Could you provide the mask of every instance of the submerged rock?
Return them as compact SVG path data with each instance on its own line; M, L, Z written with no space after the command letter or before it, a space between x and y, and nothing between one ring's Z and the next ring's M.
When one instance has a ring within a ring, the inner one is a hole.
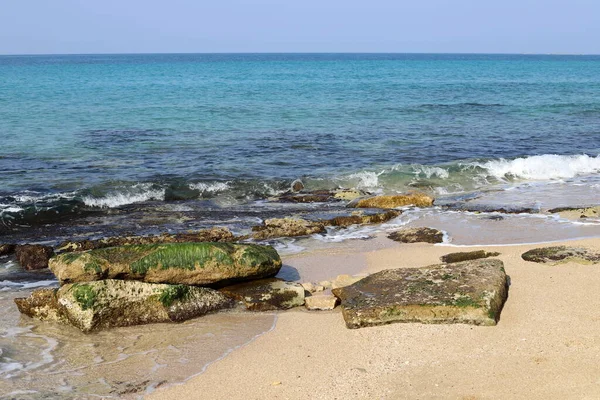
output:
M577 220L591 218L600 218L600 206L593 206L591 207L577 207L573 208L569 207L557 208L550 210L549 209L549 213L557 213L563 218L573 220Z
M540 263L553 263L555 264L563 262L594 263L600 263L600 254L584 248L561 246L551 246L553 247L538 248L530 250L522 254L523 260Z
M304 189L304 185L302 181L300 179L296 179L296 180L292 182L291 187L291 191L294 192L299 192Z
M281 237L286 237L305 236L317 233L325 233L325 225L321 222L310 221L297 218L274 218L265 220L263 225L253 227L252 238L259 240Z
M338 301L337 297L333 295L324 294L315 295L311 296L305 298L305 307L309 310L330 310L334 309Z
M453 263L471 260L493 257L500 255L500 253L496 252L487 252L483 250L479 250L477 251L465 252L461 252L451 253L440 257L441 261L445 263Z
M178 285L152 284L135 281L111 280L103 280L81 284L67 284L58 289L42 289L34 291L30 297L14 299L19 311L27 316L46 321L54 321L74 326L85 332L114 327L164 322L181 322L214 311L232 306L232 301L217 291L207 288Z
M234 236L227 228L221 227L214 227L209 229L193 232L174 234L164 234L156 236L134 236L114 237L97 240L69 241L60 244L56 251L62 252L81 251L112 247L128 245L141 245L167 243L206 242L230 242L235 240Z
M230 286L220 289L222 293L237 300L243 302L247 309L253 311L270 311L283 309L287 309L303 305L305 300L304 288L300 284L284 281L277 279L267 279Z
M434 199L431 197L423 193L410 193L412 194L398 195L392 195L378 196L361 199L359 199L349 204L350 207L363 208L376 208L391 209L399 207L412 205L418 207L429 207L433 205Z
M443 323L464 323L480 325L496 325L508 292L507 279L501 260L477 260L451 264L434 265L422 268L405 268L386 270L371 275L349 286L332 290L334 295L340 298L343 316L348 328L356 328L400 322Z
M425 227L417 227L415 228L407 228L397 231L391 233L388 238L392 240L404 243L416 243L420 242L431 243L443 243L443 232L436 229Z
M8 255L13 254L16 248L16 245L14 244L0 244L0 256Z
M50 260L50 268L62 284L67 283L93 281L103 279L113 279L138 280L146 282L197 285L219 285L274 276L281 267L281 260L277 252L270 246L263 246L252 244L211 243L170 243L166 244L133 245L62 254Z
M47 268L49 260L54 254L52 247L39 245L17 245L15 249L15 255L20 265L27 270L34 270Z

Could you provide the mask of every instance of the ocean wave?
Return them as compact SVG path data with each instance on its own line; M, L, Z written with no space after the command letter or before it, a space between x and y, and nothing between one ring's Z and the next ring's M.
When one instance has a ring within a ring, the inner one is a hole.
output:
M222 192L231 188L228 182L219 182L209 183L199 182L197 183L192 183L188 185L190 189L194 190L198 190L202 193L213 193Z
M109 193L100 197L90 196L83 196L82 200L85 205L90 207L107 208L113 208L125 205L153 200L165 200L165 188L157 188L154 184L148 183L140 183L127 188Z
M502 159L496 160L492 160L482 163L474 164L485 169L491 175L498 179L503 180L513 178L517 178L531 180L550 180L574 178L574 177L585 174L591 174L600 172L600 155L596 157L591 157L587 155L561 155L547 154L543 155L525 157L509 160Z

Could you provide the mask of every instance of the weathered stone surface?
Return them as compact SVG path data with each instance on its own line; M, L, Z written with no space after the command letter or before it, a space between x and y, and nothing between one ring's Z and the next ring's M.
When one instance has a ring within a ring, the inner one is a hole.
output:
M334 193L328 190L315 190L304 192L301 191L297 192L287 192L280 195L272 199L274 201L289 203L316 203L325 202L340 201L334 197Z
M336 306L339 300L334 295L321 294L317 295L310 296L305 298L305 305L306 309L313 311L320 310L333 310Z
M383 213L374 214L368 215L362 215L340 216L324 222L327 226L347 227L353 225L375 224L379 223L383 223L388 221L401 215L402 211L390 210Z
M361 199L359 199L348 206L360 208L376 208L391 209L399 207L411 205L419 207L429 207L433 205L433 198L423 193L410 193L412 194L400 195L394 195L378 196Z
M341 274L343 275L338 275L331 283L331 288L334 289L343 287L348 286L364 278L365 277L359 277L353 276L346 274Z
M260 240L279 237L290 237L311 235L312 234L325 232L325 226L322 222L317 222L296 218L274 218L265 220L263 225L253 227L252 237L255 239Z
M301 283L301 285L304 289L306 292L311 293L321 292L325 290L325 287L319 284L315 284L311 282L303 282L305 283Z
M304 288L300 284L284 281L277 279L267 279L230 286L220 289L222 293L243 302L247 309L253 311L269 311L283 309L287 309L303 305L305 300Z
M483 250L479 250L477 251L465 252L461 252L451 253L440 257L441 261L445 263L452 263L465 261L493 257L500 255L500 253L496 252L487 252Z
M332 192L335 199L346 201L352 201L359 198L369 195L369 193L362 190L356 189L338 189Z
M551 263L556 264L564 262L575 262L587 264L594 263L600 263L600 254L584 248L561 246L551 246L553 247L538 248L530 250L522 254L522 258L526 261L541 263Z
M418 227L416 228L406 228L392 233L387 237L392 240L404 243L415 243L419 242L432 243L443 243L443 232L432 228L424 227Z
M557 213L563 218L573 220L577 220L589 218L600 218L600 206L594 206L590 207L584 207L572 208L568 207L560 208L549 210L549 213Z
M207 288L178 285L152 284L135 281L111 280L104 280L81 284L67 284L58 289L42 289L34 291L30 297L14 299L21 313L40 320L53 321L72 325L85 332L114 327L163 322L180 322L214 311L232 306L233 301L217 291Z
M17 245L15 249L15 255L20 265L27 270L34 270L47 268L49 259L55 254L52 248L48 246L36 245Z
M459 263L434 265L422 268L403 268L382 271L371 275L347 287L334 289L332 293L341 299L342 312L348 328L357 328L399 322L444 323L466 323L480 325L495 325L507 296L507 277L504 271L503 264L499 259L467 261Z
M321 294L317 295L310 296L305 298L305 307L309 310L330 310L334 309L338 301L338 299L334 295Z
M296 180L292 182L291 187L291 191L294 192L299 192L304 189L304 185L302 181L300 179L296 179Z
M84 252L62 254L50 260L50 269L62 283L82 282L113 278L129 280L139 280L145 282L196 285L219 285L274 276L281 268L281 258L271 246L262 246L250 244L212 243L169 243L167 244L134 245L92 250Z
M9 255L15 252L16 246L15 244L0 244L0 256Z
M221 227L212 227L214 228L194 232L174 234L164 234L157 236L137 236L113 237L97 240L70 241L60 244L56 251L60 252L83 251L104 248L128 245L140 245L170 243L229 242L236 240L234 236L227 228Z

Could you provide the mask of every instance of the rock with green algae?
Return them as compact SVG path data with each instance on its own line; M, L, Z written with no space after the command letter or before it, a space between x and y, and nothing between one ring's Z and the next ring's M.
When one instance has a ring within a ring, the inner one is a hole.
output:
M252 239L261 240L280 237L291 237L311 235L317 233L322 233L326 232L325 225L319 221L311 221L298 218L273 218L264 221L263 225L253 227Z
M541 263L548 263L555 264L569 262L575 262L587 264L600 263L600 254L585 248L562 246L552 246L550 247L538 248L530 250L522 254L522 258L526 261Z
M442 264L419 268L405 268L386 270L373 274L351 285L333 290L334 295L341 299L342 313L348 328L356 328L400 322L445 323L465 323L479 325L496 325L508 292L508 283L503 264L499 259L469 261L452 264Z
M30 317L46 321L53 321L74 326L83 331L87 332L114 327L166 322L180 322L222 309L231 307L233 302L228 298L215 290L207 288L179 285L153 284L135 281L113 280L112 279L85 283L67 284L58 289L40 289L35 291L27 298L16 298L15 302L20 312Z
M304 305L305 299L305 291L302 285L277 279L264 279L225 287L219 290L224 294L237 300L242 302L248 310L255 311L272 311L276 310L287 309Z
M270 246L263 246L252 244L212 243L170 243L168 244L134 245L99 249L82 252L62 254L51 259L49 264L50 268L62 284L110 279L137 280L152 283L162 283L206 286L219 285L274 276L281 267L281 260L277 252Z
M484 250L479 250L475 251L467 252L462 252L450 253L441 257L440 258L442 262L447 263L452 263L465 261L493 257L500 255L500 253L496 252L487 252Z

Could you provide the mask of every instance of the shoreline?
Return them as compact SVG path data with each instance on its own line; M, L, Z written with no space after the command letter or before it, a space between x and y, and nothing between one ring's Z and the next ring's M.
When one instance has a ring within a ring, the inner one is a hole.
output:
M352 330L346 328L340 310L313 312L297 309L279 313L275 328L209 365L205 371L181 384L158 388L147 399L196 398L200 390L206 398L367 398L467 398L471 399L507 397L514 398L577 398L600 395L600 381L590 378L600 373L597 355L600 345L600 315L600 302L587 294L600 291L600 275L593 266L570 263L554 266L523 261L519 255L539 244L503 245L500 257L511 280L509 296L497 326L398 324ZM430 265L439 262L439 256L451 252L452 245L398 244L391 241L391 245L359 252L366 260L366 267L359 273L372 273L383 269ZM557 242L600 250L600 237ZM316 252L285 257L293 264L311 256L315 262L326 254ZM483 249L497 246L468 246ZM342 256L353 252L341 251ZM525 374L532 379L523 380ZM566 375L564 380L555 378Z

